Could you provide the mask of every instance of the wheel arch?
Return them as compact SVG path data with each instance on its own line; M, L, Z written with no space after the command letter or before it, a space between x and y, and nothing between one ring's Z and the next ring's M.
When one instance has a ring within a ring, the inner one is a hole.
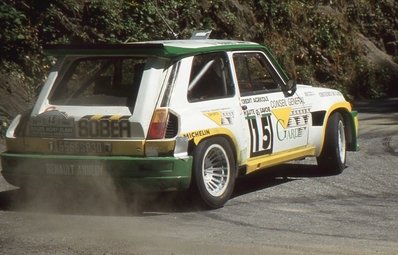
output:
M356 112L350 111L350 112L345 109L346 110L341 109L339 111L343 117L344 122L345 126L345 131L347 146L347 150L350 151L356 151L357 149L357 123L355 119L357 114Z
M232 151L233 155L233 159L235 163L235 167L236 177L238 174L238 159L237 142L235 138L231 137L231 135L227 133L219 133L213 135L202 137L196 137L192 139L189 140L188 153L189 155L193 155L193 152L198 145L203 142L213 138L217 138L220 137L225 139L228 143Z
M357 145L357 112L352 110L351 104L348 102L342 102L344 103L339 103L332 105L326 113L324 118L322 134L321 145L319 151L321 152L325 143L326 135L326 127L328 122L331 115L335 113L340 113L343 118L344 122L346 138L347 146L347 150L352 151L356 151L358 146Z

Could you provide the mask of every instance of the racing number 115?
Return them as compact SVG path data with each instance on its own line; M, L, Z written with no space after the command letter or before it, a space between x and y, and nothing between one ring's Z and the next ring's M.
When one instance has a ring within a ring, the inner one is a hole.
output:
M250 157L253 157L272 153L273 145L273 135L272 130L271 115L259 117L253 118L249 118L248 121L250 133L251 142L251 146Z

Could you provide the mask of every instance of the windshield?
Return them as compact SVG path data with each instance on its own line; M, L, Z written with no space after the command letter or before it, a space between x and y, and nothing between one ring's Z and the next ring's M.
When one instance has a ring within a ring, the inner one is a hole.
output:
M70 64L68 69L63 76L58 78L50 94L49 99L50 104L59 105L101 106L134 106L145 65L149 58L137 57L96 57L94 58L81 58L74 61Z

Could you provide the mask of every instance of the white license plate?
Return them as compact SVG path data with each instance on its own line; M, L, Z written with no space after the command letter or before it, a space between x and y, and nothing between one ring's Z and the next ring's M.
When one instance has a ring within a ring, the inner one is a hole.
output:
M62 153L94 154L107 153L111 152L111 145L108 143L99 142L85 141L71 141L59 140L55 143L50 144L50 149L55 152Z

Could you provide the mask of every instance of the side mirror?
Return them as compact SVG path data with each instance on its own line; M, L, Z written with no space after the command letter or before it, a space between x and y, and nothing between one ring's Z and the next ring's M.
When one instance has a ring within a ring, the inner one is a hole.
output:
M297 89L296 82L294 79L291 79L286 83L284 91L287 95L288 96L293 96Z

